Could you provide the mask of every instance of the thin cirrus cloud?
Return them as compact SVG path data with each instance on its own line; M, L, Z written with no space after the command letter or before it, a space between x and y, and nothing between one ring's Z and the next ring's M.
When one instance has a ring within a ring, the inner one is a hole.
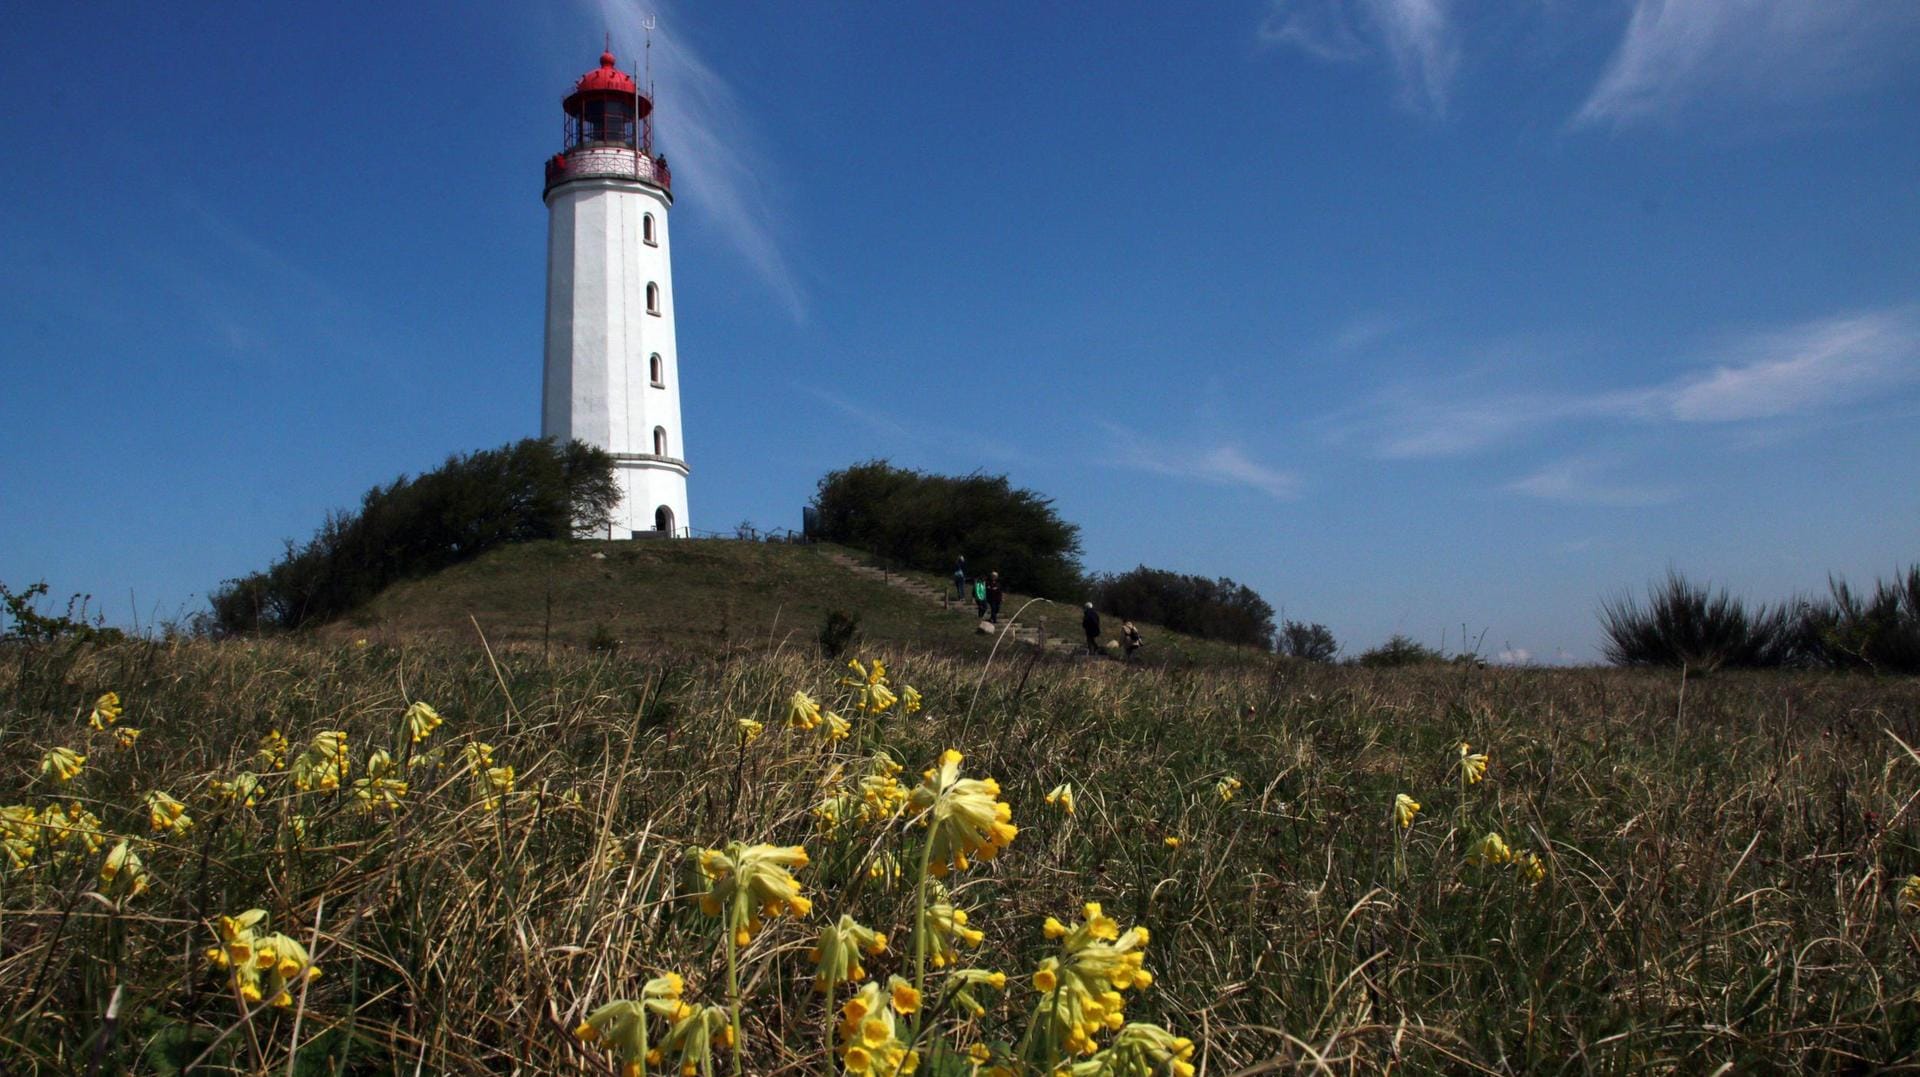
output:
M1352 63L1383 54L1393 67L1403 103L1416 110L1444 116L1461 55L1449 0L1274 0L1258 31L1261 40L1269 44L1296 48L1323 62Z
M1674 501L1679 495L1679 490L1672 485L1623 482L1608 475L1613 465L1595 458L1577 457L1549 464L1507 485L1508 492L1561 503L1602 507L1643 507Z
M1871 81L1910 52L1920 32L1920 4L1896 0L1634 0L1623 37L1591 92L1574 117L1574 125L1665 121L1698 106L1758 101L1780 104L1805 101Z
M651 62L659 109L654 116L661 146L667 153L686 206L712 222L720 234L747 260L797 322L805 320L807 304L804 288L779 240L782 214L763 177L776 175L748 120L749 112L732 86L677 30L684 23L672 8L656 0L586 0L587 11L604 26L614 28L629 38L638 38L648 21L655 25Z
M1102 424L1106 431L1121 447L1117 460L1121 466L1134 470L1221 485L1248 488L1282 501L1298 496L1302 485L1296 473L1260 464L1232 445L1182 446L1150 442L1133 431L1111 424Z
M1844 315L1741 336L1715 350L1702 368L1655 385L1581 394L1497 390L1448 396L1429 383L1393 386L1367 406L1365 419L1335 421L1336 437L1370 439L1376 456L1403 459L1465 455L1552 425L1586 422L1699 424L1751 422L1836 410L1920 379L1920 313L1912 306Z

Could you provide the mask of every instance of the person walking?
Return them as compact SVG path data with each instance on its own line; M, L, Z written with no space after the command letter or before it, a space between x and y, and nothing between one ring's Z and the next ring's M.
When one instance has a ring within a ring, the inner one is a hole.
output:
M1087 648L1090 655L1099 655L1098 639L1101 631L1101 621L1093 603L1089 601L1084 605L1082 621L1087 643Z
M967 584L967 575L966 564L964 556L960 556L952 576L956 591L956 599L964 600L966 596Z
M1122 633L1122 642L1124 650L1123 660L1131 663L1135 654L1143 645L1143 641L1139 632L1130 620L1123 622Z
M973 582L973 594L976 602L978 619L986 620L988 608L987 585L986 580L976 578Z
M985 590L986 598L989 608L989 621L997 626L998 616L1004 595L997 571L990 571Z

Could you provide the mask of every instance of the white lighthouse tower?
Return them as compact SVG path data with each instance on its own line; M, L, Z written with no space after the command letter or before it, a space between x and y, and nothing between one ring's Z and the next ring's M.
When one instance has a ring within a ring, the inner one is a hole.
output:
M666 159L652 153L651 102L608 51L565 99L565 149L547 162L544 199L549 209L548 275L542 432L546 438L582 441L613 453L622 498L614 513L609 538L689 534L684 437L680 406L668 219L673 194Z

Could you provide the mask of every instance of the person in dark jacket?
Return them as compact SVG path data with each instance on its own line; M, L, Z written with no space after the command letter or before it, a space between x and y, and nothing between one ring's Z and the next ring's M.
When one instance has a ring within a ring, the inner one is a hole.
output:
M1098 642L1101 630L1100 618L1092 602L1087 602L1084 607L1082 620L1089 655L1096 655L1100 653Z
M987 582L983 579L974 579L972 588L977 607L978 618L982 620L986 619L988 607Z
M997 624L998 616L1004 595L997 571L989 573L986 588L986 596L989 608L989 619L991 623Z
M956 599L964 600L966 596L967 584L968 579L965 558L961 555L952 576L956 589Z

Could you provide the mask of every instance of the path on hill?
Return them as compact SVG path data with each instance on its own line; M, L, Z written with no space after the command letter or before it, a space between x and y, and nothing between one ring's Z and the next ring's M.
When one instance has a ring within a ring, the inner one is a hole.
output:
M863 562L854 557L838 551L822 551L829 560L859 575L880 581L894 588L951 611L958 617L963 617L971 624L978 624L973 604L952 599L950 587L934 585L921 576L891 572ZM1044 646L1048 649L1061 652L1084 652L1084 647L1052 628L1042 633L1043 621L1030 615L1027 621L1011 622L1002 627L1002 633L1010 642ZM1003 607L1002 613L1010 615L1016 607Z

